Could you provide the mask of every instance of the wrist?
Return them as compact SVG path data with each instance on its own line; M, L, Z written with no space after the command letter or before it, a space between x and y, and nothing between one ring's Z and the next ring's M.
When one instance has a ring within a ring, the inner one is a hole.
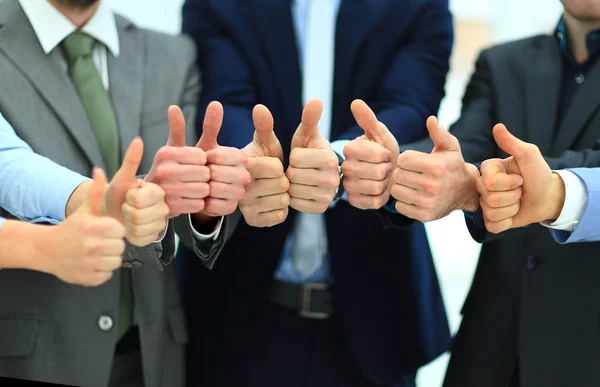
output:
M479 169L476 165L469 163L465 163L466 172L465 176L465 180L463 183L463 191L460 198L460 205L459 209L465 211L473 213L479 208L479 202L480 196L476 188L476 183L481 175Z
M2 262L1 267L7 269L20 269L33 270L48 273L52 262L48 250L53 249L52 232L58 226L46 226L30 224L19 221L6 221L0 230L0 239Z
M543 220L546 221L552 222L556 221L559 217L563 209L565 201L566 194L566 190L564 182L560 176L560 175L556 173L552 173L552 179L549 191L549 196L547 210Z

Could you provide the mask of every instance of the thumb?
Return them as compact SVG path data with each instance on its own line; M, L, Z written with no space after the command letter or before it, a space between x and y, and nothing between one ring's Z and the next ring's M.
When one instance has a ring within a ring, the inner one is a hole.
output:
M317 99L313 99L308 101L303 111L301 122L294 135L292 141L292 149L296 147L306 147L311 139L320 135L319 130L318 123L321 117L323 109L323 105L321 101Z
M351 111L357 123L364 131L366 136L373 141L381 144L381 140L385 134L386 127L380 124L375 114L369 106L364 101L356 99L351 103Z
M111 184L120 184L133 185L137 182L136 175L143 157L144 145L142 140L140 137L136 137L132 142L124 156L121 168L117 172L114 177Z
M182 111L180 107L175 105L173 105L168 108L169 134L167 144L169 146L183 147L187 145L186 144L185 134L186 130L186 125L185 118Z
M496 142L499 147L505 152L512 156L517 160L521 160L527 157L527 149L529 144L519 139L511 134L508 130L504 124L497 124L493 129L493 135Z
M434 148L432 152L443 150L459 150L460 148L459 144L457 139L440 125L436 116L430 116L426 123L427 129L432 140L434 144Z
M283 151L280 143L274 132L274 120L272 114L265 105L257 105L254 109L252 113L255 130L254 140L259 149L263 149L268 157L277 157L283 164Z
M90 214L95 216L99 216L101 215L105 192L108 185L106 175L102 169L97 167L94 167L92 174L93 179L91 187L88 193L88 201L87 206Z
M223 107L220 102L214 101L208 105L205 115L201 137L197 143L196 147L203 149L204 151L208 151L217 147L217 138L223 122L223 118L224 114Z

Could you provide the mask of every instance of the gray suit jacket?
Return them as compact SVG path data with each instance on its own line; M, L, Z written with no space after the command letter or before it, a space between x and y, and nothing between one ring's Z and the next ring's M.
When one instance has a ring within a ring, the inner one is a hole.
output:
M110 373L116 338L121 272L116 272L112 280L95 289L69 285L49 275L25 270L7 270L0 273L0 376L37 380L70 385L91 386L106 386ZM93 165L105 167L91 127L71 81L57 60L60 48L49 55L45 55L27 18L16 0L2 0L0 6L0 109L16 131L37 152L72 170L88 176ZM187 38L169 36L137 28L127 20L117 17L121 51L118 59L109 54L110 93L116 112L120 130L122 154L134 137L140 135L145 141L145 153L139 173L146 173L152 164L155 152L166 143L168 135L167 107L173 103L182 106L188 122L195 122L194 114L200 88L194 46ZM135 300L134 318L140 329L146 387L183 386L184 346L188 338L176 284L174 264L163 267L157 259L169 264L174 252L174 229L172 225L160 248L128 248L124 258L141 268L132 271ZM238 214L226 218L219 240L199 243L193 239L188 220L176 222L182 242L193 248L207 266L211 267L237 221ZM105 330L107 318L114 319L113 328ZM194 130L189 130L189 143L194 142Z
M461 328L456 336L444 387L507 387L518 364L521 385L531 387L600 386L599 354L600 332L598 328L600 311L600 245L596 243L556 245L547 229L537 224L493 236L479 231L468 221L473 238L484 243L469 294L463 307ZM554 36L538 36L497 46L482 52L464 97L461 119L449 129L459 139L466 162L479 162L489 158L508 156L494 143L492 125L502 121L516 137L537 145L553 169L600 166L600 59L591 67L560 122L557 118L563 64L558 42ZM428 140L400 148L431 152L432 144Z

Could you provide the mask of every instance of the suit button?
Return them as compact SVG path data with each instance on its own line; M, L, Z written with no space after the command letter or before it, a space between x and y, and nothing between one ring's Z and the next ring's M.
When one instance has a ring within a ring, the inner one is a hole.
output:
M98 324L99 328L103 331L108 331L112 329L113 325L113 319L109 316L105 315L101 315L98 320Z
M136 260L132 261L131 263L134 269L135 268L139 268L143 266L143 262Z
M123 261L122 264L122 268L130 269L134 266L132 262L127 261Z
M530 256L528 257L527 258L527 262L526 266L528 270L533 270L538 266L539 262L536 256Z

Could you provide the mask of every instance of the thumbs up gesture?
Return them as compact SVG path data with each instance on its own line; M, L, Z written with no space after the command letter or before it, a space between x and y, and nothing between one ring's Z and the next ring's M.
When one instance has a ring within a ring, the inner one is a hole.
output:
M43 262L39 270L54 275L62 281L72 284L88 286L98 286L109 280L112 276L112 272L120 268L122 264L122 255L125 249L123 238L125 234L125 229L117 220L101 215L102 211L105 192L107 188L106 176L101 169L95 168L93 172L93 181L87 193L87 198L77 210L63 222L56 226L47 229L51 233L50 242L45 246L50 249L48 256L53 258Z
M178 106L171 106L168 111L169 125L169 137L166 145L160 148L156 155L152 166L144 181L158 184L166 193L165 200L170 210L169 217L175 217L181 214L195 214L205 209L205 199L209 193L210 168L206 165L207 159L205 151L198 147L192 147L186 146L186 125L183 113Z
M217 217L233 213L237 208L239 202L245 194L245 187L250 181L250 175L246 168L249 159L241 150L232 147L218 146L217 138L223 122L223 106L218 102L212 102L207 106L202 135L195 147L206 151L207 163L210 171L209 194L205 199L205 207L203 214L212 217Z
M274 120L269 110L264 105L257 105L253 111L253 119L255 130L253 141L243 149L249 160L247 167L251 177L251 182L246 188L246 192L239 205L246 222L250 225L256 227L270 227L284 222L288 215L290 199L288 192L290 184L284 172L282 147L274 132Z
M132 142L124 157L122 165L113 178L106 191L105 200L106 214L120 221L126 228L126 239L135 246L145 246L157 240L166 227L169 209L165 202L165 193L159 186L136 178L136 174L143 157L143 143L140 138L136 138Z
M476 166L464 162L458 140L438 124L437 118L432 116L427 121L427 128L435 147L430 154L412 151L406 151L399 155L396 169L393 173L394 184L391 190L391 194L396 200L396 210L408 217L424 222L438 219L447 215L452 211L458 209L474 212L478 207L479 196L474 185L479 177L479 172Z
M561 213L565 198L565 188L564 183L559 175L553 173L536 146L522 141L511 135L503 124L497 124L492 131L497 144L504 151L512 156L505 159L490 159L481 164L481 176L477 182L477 189L480 194L480 201L487 230L493 233L498 233L511 228L523 227L530 224L544 221L557 219Z
M328 141L319 132L318 122L322 114L323 106L321 100L312 100L307 103L303 112L301 122L292 139L290 158L290 165L287 170L286 174L290 182L289 194L291 199L291 207L299 211L316 214L325 212L337 193L340 181L339 160Z
M362 209L379 209L389 201L389 191L393 181L389 177L395 166L399 151L399 147L396 139L383 123L379 122L373 111L361 100L355 100L350 107L359 126L364 130L365 134L350 142L344 147L344 153L345 159L342 166L342 170L344 177L344 188L348 195L349 202L355 207Z

